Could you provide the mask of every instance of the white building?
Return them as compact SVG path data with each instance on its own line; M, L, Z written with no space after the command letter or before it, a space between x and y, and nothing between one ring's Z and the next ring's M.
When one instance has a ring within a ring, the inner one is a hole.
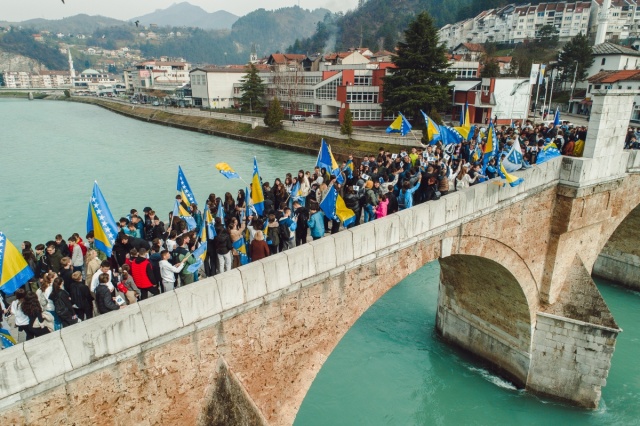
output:
M246 73L246 69L240 68L224 68L212 66L207 66L193 69L190 73L190 78L192 93L193 105L209 108L228 108L234 106L236 98L240 98L240 93L237 88L241 83L242 78Z
M541 3L537 5L526 4L522 5L511 4L497 9L490 9L482 12L473 18L445 26L439 31L440 39L450 49L462 43L470 43L481 44L486 42L507 43L520 43L526 40L536 40L539 36L538 30L546 25L553 25L558 32L560 41L567 41L578 34L588 34L592 5L589 1L577 1L575 2Z
M594 61L592 65L587 71L587 76L592 76L601 71L635 70L640 69L640 52L633 49L607 42L593 46L593 53Z
M596 39L596 44L608 41L616 42L620 40L625 40L631 38L637 38L640 34L640 11L637 6L637 2L633 0L592 0L590 27L590 32L594 35L598 34L599 27L605 27L601 31L603 36L600 40Z
M122 81L114 75L93 69L86 69L74 78L74 87L76 91L85 91L93 93L97 93L100 89L99 86L114 86Z
M182 87L190 82L189 72L190 64L186 62L170 61L145 61L135 66L135 69L125 71L125 81L128 91L136 93L157 90L167 92L172 92Z

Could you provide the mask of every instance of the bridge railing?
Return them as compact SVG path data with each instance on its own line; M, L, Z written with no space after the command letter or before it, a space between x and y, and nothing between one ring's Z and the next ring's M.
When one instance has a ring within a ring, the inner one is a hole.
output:
M498 185L496 180L449 194L436 201L427 202L374 221L354 227L232 270L148 299L121 309L14 346L0 352L0 410L56 387L178 338L212 326L226 319L323 280L330 276L349 270L454 228L463 223L493 212L558 183L562 159L555 159L515 174L525 179L524 183L514 188Z

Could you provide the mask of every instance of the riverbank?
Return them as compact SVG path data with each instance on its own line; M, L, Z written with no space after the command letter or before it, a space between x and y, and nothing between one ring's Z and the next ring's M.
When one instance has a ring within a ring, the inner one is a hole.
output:
M175 114L168 110L159 110L138 105L120 103L93 98L72 97L70 101L96 105L122 115L132 118L156 124L223 137L266 146L310 154L317 154L323 137L330 144L334 155L338 161L346 160L349 154L359 157L365 155L377 155L379 148L383 147L387 150L395 152L400 148L396 145L352 140L347 141L310 133L291 132L286 130L273 131L264 127L252 128L251 124L199 116Z
M44 99L48 97L49 96L45 93L35 92L18 92L4 91L0 91L0 98L11 98L28 99L29 95L29 93L33 93L33 98L36 99Z

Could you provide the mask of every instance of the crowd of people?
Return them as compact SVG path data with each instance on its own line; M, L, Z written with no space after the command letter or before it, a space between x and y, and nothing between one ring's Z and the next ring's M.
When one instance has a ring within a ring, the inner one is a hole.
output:
M189 217L170 214L166 223L151 207L145 207L140 214L135 208L118 220L118 235L109 257L97 247L93 230L82 237L77 232L65 239L60 235L49 241L34 246L28 241L22 242L22 255L34 273L34 278L16 291L11 304L4 293L0 302L5 317L11 316L23 339L27 340L127 306L161 293L237 267L249 260L255 261L339 231L343 224L327 216L320 205L333 186L356 217L349 227L372 221L498 176L495 157L483 162L488 130L476 126L467 141L448 145L423 145L393 153L381 148L378 153L358 158L350 155L342 162L338 173L317 167L313 170L290 173L271 182L263 181L264 209L260 216L251 207L251 197L240 189L235 197L229 191L220 197L211 192L202 211L196 203L186 204L179 194L176 198L189 213ZM564 155L581 156L587 131L585 127L535 125L529 121L521 125L496 126L496 137L502 157L516 145L527 164L535 164L541 148L552 141ZM203 260L191 254L206 240L206 255ZM208 230L207 216L211 214L213 231Z

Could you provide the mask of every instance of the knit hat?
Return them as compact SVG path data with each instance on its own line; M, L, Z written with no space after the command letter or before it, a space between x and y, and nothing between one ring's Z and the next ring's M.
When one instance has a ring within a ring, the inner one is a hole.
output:
M373 182L370 180L365 183L365 188L370 189L373 187Z

